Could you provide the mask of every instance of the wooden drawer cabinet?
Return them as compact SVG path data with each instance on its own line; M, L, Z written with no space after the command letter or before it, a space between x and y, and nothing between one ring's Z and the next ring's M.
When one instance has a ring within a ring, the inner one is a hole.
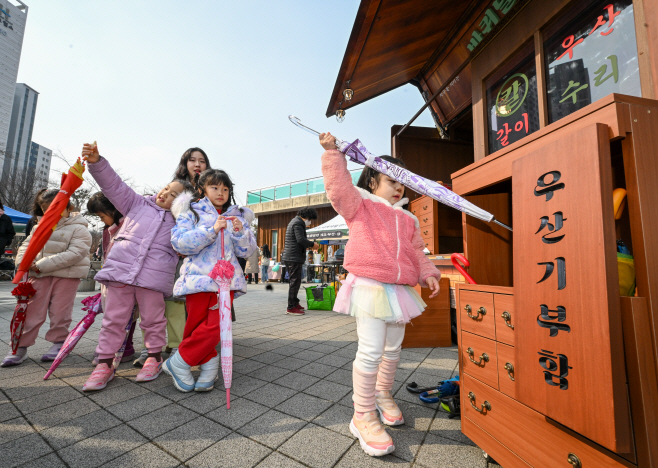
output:
M462 291L460 295L460 310L461 326L463 330L485 337L492 339L496 339L494 317L494 305L493 294L489 293L470 291Z
M631 465L604 449L584 440L550 421L539 413L467 375L464 375L462 386L463 397L462 416L468 419L507 447L513 447L516 455L532 466L537 467L573 467L568 461L569 454L577 456L583 468L616 468L627 467ZM468 425L464 425L463 432L469 437Z
M427 239L433 239L434 237L434 229L432 225L428 225L424 226L420 226L420 233L422 238Z
M425 195L410 202L409 209L418 219L420 229L420 233L426 248L429 250L430 254L448 254L462 251L462 226L461 215L458 211L441 204ZM443 246L439 249L440 244Z
M424 217L427 215L432 215L434 209L434 205L435 201L427 196L422 197L417 199L412 202L410 207L411 209L410 211L418 218Z
M494 296L494 314L496 334L496 340L505 343L514 347L515 341L515 322L516 324L514 313L514 296L510 295L496 294Z
M461 339L462 346L461 351L461 356L463 364L463 372L489 385L494 388L498 388L498 363L496 345L495 341L470 333L463 331Z
M497 359L498 381L498 387L500 391L513 398L516 398L516 387L515 385L517 376L516 376L514 347L498 342L497 345Z

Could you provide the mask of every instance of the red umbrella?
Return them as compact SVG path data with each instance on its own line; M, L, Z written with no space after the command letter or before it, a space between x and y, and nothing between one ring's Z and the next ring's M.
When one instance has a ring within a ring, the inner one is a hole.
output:
M28 282L28 272L36 257L43 248L52 234L69 203L70 197L82 184L83 180L82 175L85 169L79 158L76 163L70 168L67 174L63 174L60 190L35 229L12 283L19 285L11 293L17 297L18 303L11 324L11 333L12 353L16 354L23 328L28 301L36 292L32 284Z

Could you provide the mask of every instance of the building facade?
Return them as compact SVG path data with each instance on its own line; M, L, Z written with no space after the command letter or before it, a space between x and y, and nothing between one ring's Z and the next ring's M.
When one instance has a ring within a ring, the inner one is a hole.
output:
M48 182L52 156L52 150L49 149L35 142L31 142L31 147L30 156L28 164L28 169L33 172L37 181L37 187L46 187Z
M25 84L19 82L15 87L15 92L12 113L2 169L1 178L9 176L17 171L24 171L28 169L31 149L32 132L33 132L38 96L38 92Z
M16 6L8 0L0 0L0 177L4 167L6 147L9 134L10 124L14 103L16 82L27 16L28 8L25 4L18 0L14 1L20 5Z

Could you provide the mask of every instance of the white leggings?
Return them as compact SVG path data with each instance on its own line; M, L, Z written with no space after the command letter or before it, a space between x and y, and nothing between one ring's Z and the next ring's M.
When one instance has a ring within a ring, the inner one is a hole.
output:
M372 373L377 372L383 357L391 361L395 361L399 360L401 351L401 346L404 336L405 328L405 324L387 323L380 319L369 317L357 317L358 348L355 359L354 365L364 372Z

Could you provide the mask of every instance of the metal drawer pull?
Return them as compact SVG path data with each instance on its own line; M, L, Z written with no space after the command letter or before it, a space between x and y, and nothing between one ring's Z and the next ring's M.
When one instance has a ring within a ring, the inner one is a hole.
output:
M466 351L469 356L470 361L477 365L480 365L483 361L486 362L484 363L489 362L489 357L486 353L482 353L482 354L477 362L473 359L474 351L470 346Z
M423 218L423 222L427 222L428 220L428 218Z
M508 375L511 380L514 381L515 379L512 375L514 372L514 367L512 363L508 362L507 362L504 367L505 370L507 370Z
M506 324L506 325L512 329L514 329L514 325L511 324L511 315L509 312L505 311L506 312L503 312L501 316L504 320Z
M423 207L423 210L427 210L428 206L427 205Z
M468 317L473 318L471 319L477 320L481 314L482 316L486 315L486 310L484 307L480 307L477 311L477 312L476 316L472 315L472 309L471 307L468 303L464 308L467 312Z
M471 405L477 412L484 413L491 410L491 404L487 401L485 400L483 404L481 405L481 409L475 406L474 402L475 400L475 396L473 392L469 392L468 396Z
M575 454L569 452L567 460L571 465L575 467L580 468L582 467L582 464L580 460Z

